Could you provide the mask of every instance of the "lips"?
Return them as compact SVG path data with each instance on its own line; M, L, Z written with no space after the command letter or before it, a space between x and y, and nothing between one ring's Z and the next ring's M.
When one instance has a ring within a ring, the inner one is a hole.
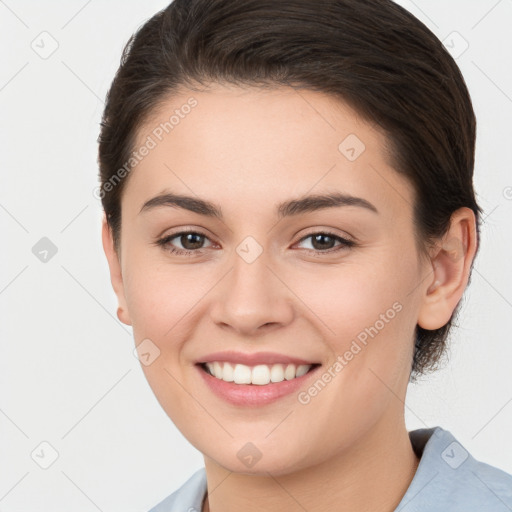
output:
M315 375L321 363L314 361L272 352L245 353L233 351L225 351L208 354L197 360L196 364L203 381L214 394L225 401L238 406L262 406L294 393Z
M251 383L245 381L245 383L238 384L233 381L229 382L218 378L211 374L208 370L206 364L196 364L200 378L211 392L223 401L235 406L248 407L261 407L272 403L280 399L284 399L294 395L317 375L320 369L320 364L312 365L306 373L300 376L297 375L289 380L285 379L279 382L270 382L267 384L260 380L260 385L255 385L251 372ZM253 367L248 367L252 372L261 365L257 365ZM256 376L257 381L262 376Z
M199 364L205 363L222 362L227 362L233 364L242 364L248 366L265 365L282 364L284 365L293 364L297 366L302 365L310 365L319 364L318 361L307 360L296 357L286 355L272 352L267 352L245 353L233 351L225 351L221 352L217 352L206 355L195 362Z
M310 369L318 364L307 360L282 354L271 352L246 353L230 351L210 353L197 362L206 372L220 380L237 384L243 384L266 385L270 383L276 383L300 377L306 374Z

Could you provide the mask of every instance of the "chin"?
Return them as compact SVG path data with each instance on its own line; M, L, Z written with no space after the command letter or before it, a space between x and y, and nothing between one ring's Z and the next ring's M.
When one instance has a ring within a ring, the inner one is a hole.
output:
M213 453L202 452L204 456L231 472L247 475L262 476L268 476L268 474L275 476L280 476L289 474L309 466L316 462L302 457L297 457L301 452L300 447L288 443L286 447L282 447L284 453L280 453L273 447L264 447L258 448L257 445L249 442L243 442L240 449L237 442L236 448L229 446ZM235 452L235 458L226 454Z

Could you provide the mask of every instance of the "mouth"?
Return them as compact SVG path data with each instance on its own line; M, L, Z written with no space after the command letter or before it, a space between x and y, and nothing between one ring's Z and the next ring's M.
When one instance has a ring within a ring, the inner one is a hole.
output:
M197 364L204 372L217 379L229 383L239 385L244 385L265 386L298 379L311 372L321 365L319 363L307 364L295 364L291 363L285 364L259 364L251 366L238 363L236 364L223 361L209 361Z
M229 350L201 356L195 362L195 366L203 383L210 392L225 403L241 407L258 407L267 405L279 400L290 399L304 387L308 385L320 371L322 364L317 361L269 351L263 351L251 353Z

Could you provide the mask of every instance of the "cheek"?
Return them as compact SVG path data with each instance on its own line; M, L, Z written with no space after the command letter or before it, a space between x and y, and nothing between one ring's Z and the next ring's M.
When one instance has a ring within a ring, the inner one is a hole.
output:
M135 335L143 336L162 340L176 337L177 329L182 329L187 322L187 314L194 311L194 307L207 292L211 285L209 285L208 271L193 265L174 265L162 263L162 258L157 259L132 250L131 258L126 263L125 295Z
M194 409L194 402L187 391L192 389L187 380L188 368L182 360L184 346L193 335L193 330L197 322L190 320L197 317L201 307L200 297L208 290L207 283L199 284L186 273L157 263L153 265L148 262L140 263L130 269L130 279L125 287L128 306L132 322L133 334L136 344L149 339L157 356L150 364L141 366L147 380L161 406L168 414L179 429L186 429L191 417L200 420L204 411Z
M321 325L327 339L331 340L340 350L344 349L347 341L357 337L364 341L365 335L370 336L367 328L375 335L375 329L370 329L374 325L380 336L392 330L390 326L399 322L401 316L398 310L402 308L407 294L407 283L410 277L407 269L403 265L400 272L394 271L391 260L382 258L379 262L350 264L319 268L312 272L303 271L290 276L294 291L304 304L303 310L312 320L316 317L315 323Z
M371 401L376 387L381 388L386 384L397 391L408 378L413 347L413 338L416 321L414 296L411 292L417 280L417 270L413 251L409 258L389 250L383 250L378 256L366 261L362 259L356 264L341 265L337 267L324 267L323 271L310 276L305 273L295 277L297 295L302 298L307 306L308 318L317 325L330 349L330 358L341 358L343 387L358 395L363 395Z

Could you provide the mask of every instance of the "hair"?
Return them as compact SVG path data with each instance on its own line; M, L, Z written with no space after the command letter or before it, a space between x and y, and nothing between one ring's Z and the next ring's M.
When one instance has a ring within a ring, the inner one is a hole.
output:
M420 256L426 256L430 247L447 232L453 212L461 207L469 207L476 215L477 251L479 246L481 209L476 200L472 182L475 150L476 120L468 90L458 66L438 38L421 22L406 10L390 0L176 0L146 21L129 39L123 51L120 64L107 95L100 131L98 160L102 206L118 252L120 245L122 193L133 165L128 167L140 128L169 97L181 90L198 90L212 84L230 84L266 88L288 86L326 93L345 103L367 122L378 127L384 135L393 168L413 185L415 196L413 205L415 236ZM438 368L446 347L447 337L460 305L460 301L447 324L437 330L426 330L417 325L411 379Z

